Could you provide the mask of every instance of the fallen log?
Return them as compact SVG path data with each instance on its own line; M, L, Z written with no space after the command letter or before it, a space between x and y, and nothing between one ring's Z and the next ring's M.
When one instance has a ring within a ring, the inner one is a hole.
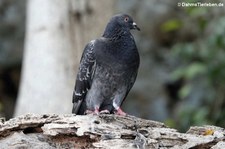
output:
M70 114L66 115L46 114L42 115L30 114L17 117L4 122L5 121L0 122L0 149L15 148L29 148L36 149L43 148L41 149L69 148L82 149L86 148L117 149L137 148L141 149L154 148L160 148L164 149L169 148L186 149L190 148L194 149L201 148L212 148L214 149L225 148L225 131L223 128L212 126L191 127L186 133L180 133L175 129L167 127L163 123L139 118L132 116L126 116L126 117L114 115L85 115L83 116Z

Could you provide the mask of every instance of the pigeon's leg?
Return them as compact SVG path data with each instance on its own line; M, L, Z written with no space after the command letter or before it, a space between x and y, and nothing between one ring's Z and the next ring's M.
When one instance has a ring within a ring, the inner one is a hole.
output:
M124 87L120 88L117 92L117 93L114 98L113 101L113 106L115 110L115 112L114 113L118 115L126 116L127 114L124 112L123 111L121 108L121 104L122 104L124 97L125 99L126 88L122 88Z
M122 102L115 99L114 101L113 99L113 107L115 108L115 112L114 113L118 115L124 116L128 115L124 112L123 111L120 107L121 103Z
M119 107L116 111L115 114L117 115L126 116L128 114L126 113Z
M95 107L94 114L97 114L98 116L99 112L99 107Z

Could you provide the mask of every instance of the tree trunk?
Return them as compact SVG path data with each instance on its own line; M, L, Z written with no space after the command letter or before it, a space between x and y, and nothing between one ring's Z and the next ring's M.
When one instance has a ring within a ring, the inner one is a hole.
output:
M29 0L27 8L27 19L24 60L23 58L22 76L16 108L15 115L23 114L28 112L39 113L70 113L72 106L71 100L77 70L81 54L85 44L93 38L99 37L103 31L107 22L113 13L115 1L105 0L75 0ZM106 12L103 15L102 12Z
M0 122L0 148L33 148L39 149L72 148L78 149L83 148L119 149L136 148L143 149L148 148L153 149L157 148L165 149L169 148L180 149L199 149L203 148L206 149L210 148L214 149L225 148L225 138L224 136L225 132L223 128L213 126L191 127L187 133L179 133L177 130L167 127L162 123L130 116L125 117L113 115L92 115L76 116L71 114L69 115L53 115L55 114L38 115L28 114L28 115L17 117L5 122Z

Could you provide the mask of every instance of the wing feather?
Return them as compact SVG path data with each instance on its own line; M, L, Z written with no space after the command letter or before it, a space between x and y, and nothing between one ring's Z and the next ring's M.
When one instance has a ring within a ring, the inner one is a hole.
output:
M81 58L80 63L79 69L77 75L75 86L73 94L73 106L72 113L79 114L83 114L83 113L85 110L85 106L84 104L85 100L84 100L87 93L91 86L93 77L95 71L96 63L94 47L95 40L93 40L87 44L84 50Z

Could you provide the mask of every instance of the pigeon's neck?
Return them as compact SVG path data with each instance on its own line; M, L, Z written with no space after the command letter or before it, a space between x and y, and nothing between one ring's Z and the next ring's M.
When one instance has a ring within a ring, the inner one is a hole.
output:
M102 37L107 38L113 40L117 40L127 36L130 36L130 32L127 30L123 29L119 27L115 27L107 26L105 30L103 35L102 36Z

